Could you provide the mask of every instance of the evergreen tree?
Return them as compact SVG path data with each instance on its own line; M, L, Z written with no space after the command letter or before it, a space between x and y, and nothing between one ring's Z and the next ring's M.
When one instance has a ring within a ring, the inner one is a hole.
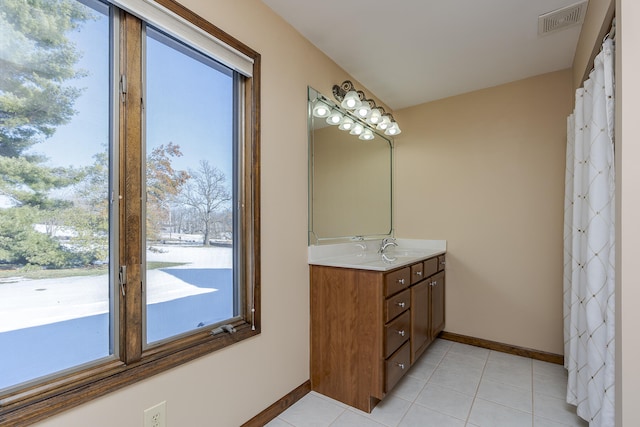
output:
M0 40L0 157L17 158L33 145L53 135L57 126L67 123L75 113L73 106L81 90L66 83L84 75L74 67L79 59L79 53L67 36L68 32L77 30L83 22L90 18L90 10L75 0L3 0L0 7L0 26L2 33ZM43 160L38 158L27 158L31 163Z
M68 37L69 32L78 30L84 22L92 17L91 9L74 0L1 0L0 5L0 193L11 200L14 206L0 210L0 262L24 263L59 267L69 262L69 252L45 234L34 230L33 223L46 220L52 211L69 208L69 201L51 199L49 192L53 189L67 187L80 181L83 172L72 168L54 168L46 165L45 157L28 153L32 147L52 136L58 126L68 123L75 113L73 105L82 91L70 83L84 74L75 68L80 54Z

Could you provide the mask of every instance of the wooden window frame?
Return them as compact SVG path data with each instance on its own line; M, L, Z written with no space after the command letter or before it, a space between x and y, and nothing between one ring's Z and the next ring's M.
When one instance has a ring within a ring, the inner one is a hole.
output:
M142 216L141 130L142 116L142 20L124 12L120 14L120 38L120 70L128 77L126 100L119 108L119 189L122 196L118 217L119 237L118 248L120 265L127 265L128 283L139 283L140 287L128 285L125 295L119 292L119 308L118 313L119 341L114 359L18 389L12 389L6 394L0 395L0 425L25 426L45 419L51 416L256 335L261 333L260 273L260 54L173 0L156 0L157 3L253 61L252 77L241 77L243 90L241 113L242 133L238 148L243 170L239 186L241 243L243 251L239 265L242 270L242 318L231 323L237 331L232 334L212 335L208 327L146 349L142 340L142 311L144 307L141 284L142 270L141 236ZM137 39L133 44L130 35L138 33Z

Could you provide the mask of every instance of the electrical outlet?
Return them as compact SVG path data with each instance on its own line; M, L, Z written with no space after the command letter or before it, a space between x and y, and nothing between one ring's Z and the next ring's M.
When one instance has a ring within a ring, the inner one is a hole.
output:
M144 413L144 427L166 427L166 401L164 401L145 410Z

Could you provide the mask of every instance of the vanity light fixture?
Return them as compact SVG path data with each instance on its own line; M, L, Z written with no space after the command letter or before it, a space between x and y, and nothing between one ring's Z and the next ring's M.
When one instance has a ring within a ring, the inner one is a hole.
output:
M399 127L395 121L391 123L391 125L384 131L385 135L389 135L392 136L397 135L402 132L401 131Z
M323 118L328 117L331 112L332 109L327 103L320 100L317 100L313 107L313 115L317 117Z
M362 134L359 135L359 139L368 141L374 139L375 135L374 137L373 131L369 129L365 129Z
M342 107L349 110L353 110L360 107L362 104L359 94L354 90L345 93L341 103Z
M374 100L366 98L364 92L356 90L352 82L346 79L342 84L333 86L333 95L341 103L342 107L348 110L358 118L370 125L374 125L377 130L381 130L387 135L393 136L401 133L401 129L391 114L386 112L383 107L377 106Z
M363 119L367 119L370 115L372 110L368 103L369 102L363 102L361 106L355 109L354 112L359 118Z
M349 117L345 116L344 116L341 122L338 127L341 130L351 130L354 125L354 120Z
M341 124L342 121L344 116L341 112L335 109L331 111L331 113L326 117L326 122L331 125L337 125Z
M352 128L350 131L350 134L359 136L360 135L364 132L364 127L362 124L358 123L356 123Z
M391 124L391 119L389 114L383 114L379 123L376 128L383 131L387 129Z
M375 108L371 109L371 112L366 120L368 124L377 125L382 119L382 114L379 108Z
M329 116L331 112L331 107L324 102L320 100L317 100L313 108L313 114L315 117L324 118Z

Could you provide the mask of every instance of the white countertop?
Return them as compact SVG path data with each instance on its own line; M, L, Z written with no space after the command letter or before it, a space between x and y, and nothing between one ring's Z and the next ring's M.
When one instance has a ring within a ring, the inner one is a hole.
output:
M396 239L397 247L391 246L387 248L384 254L377 253L382 240L361 241L349 243L309 246L308 251L308 264L317 265L379 271L385 271L408 265L420 260L446 253L446 240Z

